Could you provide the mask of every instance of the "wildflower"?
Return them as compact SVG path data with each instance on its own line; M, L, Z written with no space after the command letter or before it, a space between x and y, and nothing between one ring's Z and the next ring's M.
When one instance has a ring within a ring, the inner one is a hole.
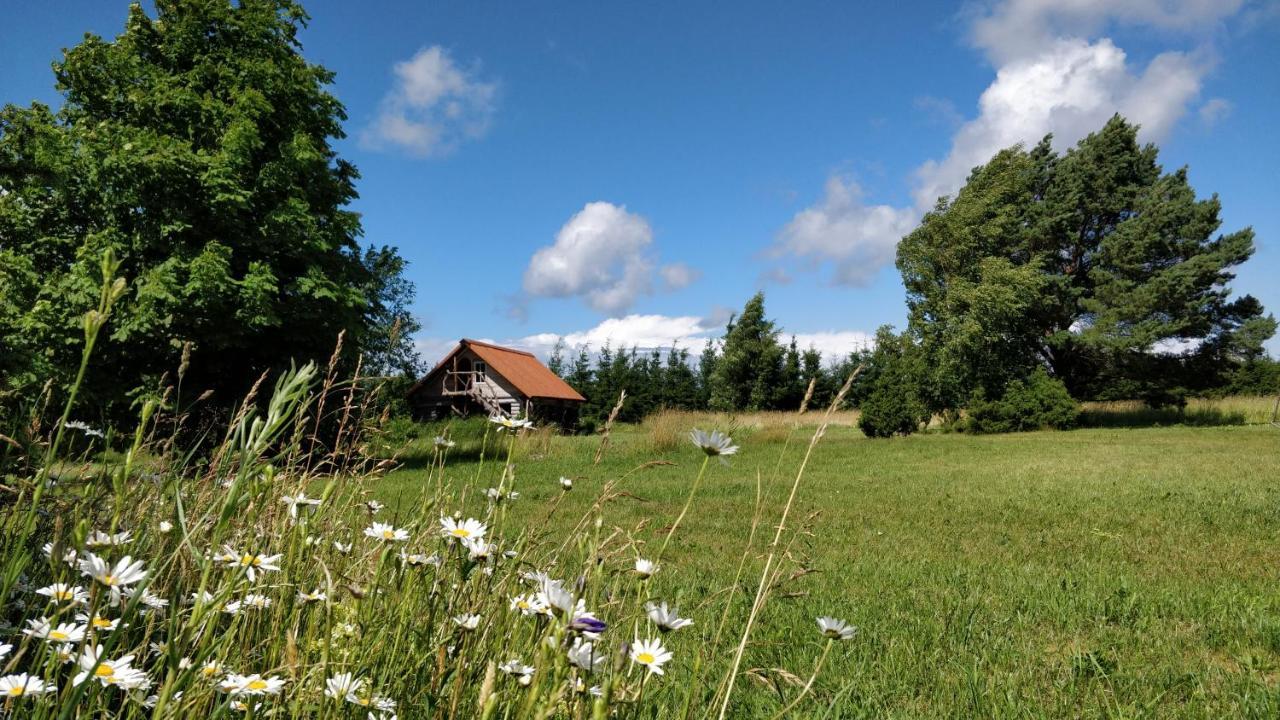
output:
M142 561L135 561L129 556L125 556L113 566L100 557L93 553L87 553L85 558L79 561L81 572L110 589L113 605L119 605L121 588L128 587L145 579L147 574Z
M77 559L78 555L76 550L72 549L66 549L61 558L63 562L74 567L77 563ZM44 554L52 559L54 547L52 543L45 543L42 548Z
M512 659L498 666L499 670L510 675L521 676L531 675L536 669L532 666L525 665L518 659Z
M224 665L216 660L209 660L200 669L200 675L205 678L211 680L216 678L223 674L225 670Z
M154 610L164 610L169 604L168 600L159 596L144 588L139 595L139 603L145 607ZM135 595L138 594L136 590L130 589L123 592L125 598L132 600Z
M265 555L238 551L229 545L224 545L224 552L220 557L227 568L243 568L250 582L255 581L258 572L279 571L280 567L276 564L283 554Z
M850 625L844 621L831 617L818 617L817 623L823 636L832 639L849 640L853 638L857 631L856 627Z
M86 627L72 623L59 623L55 628L49 618L27 619L28 628L22 632L26 635L44 640L51 643L77 643L84 639Z
M120 619L108 619L96 613L91 619L86 613L79 613L75 616L76 620L92 627L95 631L103 633L114 631L119 627Z
M635 562L634 571L643 578L649 578L657 572L659 567L651 561L641 558L637 558Z
M364 685L364 680L355 677L350 673L344 672L337 674L326 680L326 686L324 694L328 697L336 699L345 699L348 695L357 693Z
M296 520L299 516L299 507L305 508L309 512L320 504L321 500L307 497L304 492L300 492L297 496L292 496L286 495L281 497L280 501L287 505L290 517Z
M81 586L74 586L64 583L55 583L36 590L36 594L43 595L56 602L65 602L74 605L78 605L87 602L88 596Z
M573 645L567 651L567 656L570 662L581 669L592 672L600 668L607 658L602 655L595 654L593 643L589 641L584 641L580 638L575 638Z
M714 431L709 434L696 428L689 433L693 444L709 456L716 457L725 464L724 456L735 455L739 448L731 445L732 439L719 431Z
M172 531L174 527L172 523L166 520L162 520L158 525L159 532L166 534Z
M106 660L102 658L103 648L100 644L92 647L85 647L77 660L81 670L71 681L76 687L91 677L97 680L104 686L120 684L139 688L142 679L135 677L136 670L131 666L134 655L125 655L115 660Z
M403 529L398 529L389 524L379 523L375 522L363 531L365 536L390 542L403 542L408 540L409 536L407 531Z
M573 480L568 477L562 476L559 478L559 482L563 490L567 491L572 489L573 485Z
M548 610L547 604L536 595L518 595L511 599L510 604L510 609L518 611L524 616L529 616L543 614Z
M125 544L131 541L132 537L131 532L126 531L110 534L95 530L86 537L85 544L86 548L99 548L116 546Z
M533 428L533 423L530 419L510 418L504 417L500 415L494 415L489 418L490 422L498 425L499 432L506 430L518 431L522 429Z
M9 698L16 698L29 695L36 695L55 692L57 687L52 684L46 684L41 678L23 673L0 677L0 697Z
M234 696L251 695L257 696L269 694L276 695L282 690L285 680L277 677L263 677L259 674L243 675L232 673L219 683L219 689Z
M672 657L671 653L664 648L660 639L653 639L641 641L637 638L631 649L630 657L632 661L645 667L651 673L663 675L662 665L669 661Z
M376 500L369 500L364 503L364 505L371 514L376 514L386 506L384 504Z
M591 613L584 612L575 615L569 624L569 629L581 633L590 637L597 636L602 633L607 629L607 624L597 618Z
M486 542L481 538L469 538L462 541L463 546L467 549L470 561L480 561L488 559L496 546Z
M244 606L255 609L266 609L270 607L272 603L271 598L261 594L250 593L245 595L242 601Z
M495 487L491 487L486 490L486 495L491 501L500 502L504 500L513 501L519 498L519 493L515 491L512 491L505 493L499 488Z
M456 446L456 442L452 441L441 435L439 435L434 438L434 445L438 448L452 448Z
M317 589L310 592L298 591L297 596L298 601L305 604L315 602L322 602L327 600L327 593L320 589Z
M353 543L343 543L335 540L333 543L335 550L341 554L348 554L352 551Z
M3 661L5 657L9 655L12 650L13 646L10 644L0 643L0 661Z
M481 618L479 614L468 614L464 613L454 617L453 620L461 629L469 631L477 628Z
M646 606L646 611L650 620L663 632L674 631L692 625L693 621L689 619L679 618L676 609L669 609L667 603L656 604L650 601Z
M356 693L350 693L344 698L349 702L364 707L373 707L382 712L393 712L396 706L395 701L387 697L370 694L366 695L360 695ZM373 714L373 712L369 712L369 718L379 717ZM381 718L387 718L384 714ZM394 720L394 714L390 717Z
M448 539L468 540L482 538L487 530L486 526L471 517L461 523L450 517L441 517L441 534Z
M83 421L73 420L64 423L63 427L66 429L77 430L89 437L106 438L103 432L92 427Z
M580 600L576 602L572 594L564 588L563 584L557 580L547 579L543 582L539 597L540 601L559 613L568 615L577 611L582 604Z

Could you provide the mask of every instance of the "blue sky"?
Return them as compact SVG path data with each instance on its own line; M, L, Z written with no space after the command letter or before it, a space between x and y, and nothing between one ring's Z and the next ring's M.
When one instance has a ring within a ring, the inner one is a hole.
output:
M559 335L596 344L699 343L758 288L766 290L768 310L789 333L832 354L851 349L880 324L904 322L903 292L891 259L896 239L912 228L934 194L955 191L966 170L1000 147L1053 132L1061 144L1073 142L1117 111L1143 123L1145 138L1160 143L1166 169L1188 164L1198 192L1222 196L1224 229L1254 226L1259 252L1240 271L1233 289L1257 295L1272 312L1280 308L1280 170L1280 10L1276 3L1239 0L997 0L985 3L571 3L313 2L305 3L313 19L303 36L305 55L337 72L334 90L351 116L338 151L362 170L359 201L368 243L395 245L410 261L427 361L462 335L546 349ZM57 101L48 64L87 31L113 37L123 25L125 2L63 0L9 5L1 11L0 102Z

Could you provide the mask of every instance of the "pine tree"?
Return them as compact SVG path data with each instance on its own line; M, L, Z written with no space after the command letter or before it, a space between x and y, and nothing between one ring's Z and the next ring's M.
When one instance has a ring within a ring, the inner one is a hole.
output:
M725 337L723 349L711 378L710 407L719 411L775 409L785 393L782 370L784 352L778 342L774 323L765 317L764 294L760 291L747 302L740 317L730 324Z

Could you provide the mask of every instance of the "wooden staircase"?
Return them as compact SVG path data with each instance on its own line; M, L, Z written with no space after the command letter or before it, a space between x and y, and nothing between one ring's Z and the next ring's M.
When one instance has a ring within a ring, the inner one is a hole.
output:
M463 371L449 371L444 386L444 395L449 396L457 396L466 397L473 401L485 410L490 417L496 416L509 417L510 413L505 409L492 389L485 382L477 382L476 373Z

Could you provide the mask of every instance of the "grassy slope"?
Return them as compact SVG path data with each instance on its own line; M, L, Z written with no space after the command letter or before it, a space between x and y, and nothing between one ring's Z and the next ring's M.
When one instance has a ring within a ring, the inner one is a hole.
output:
M842 616L861 627L859 639L836 649L805 712L832 707L829 717L1275 716L1280 705L1276 688L1280 643L1280 596L1275 586L1280 508L1280 431L1258 427L1094 430L981 437L936 434L872 443L847 426L832 429L813 457L793 519L819 512L796 554L813 572L785 586L757 626L744 668L782 668L806 678L821 647L812 622L815 614ZM599 467L590 466L596 439L559 437L517 459L519 501L511 506L514 519L556 542L587 509L604 482L649 459L676 463L641 471L622 486L633 494L606 505L603 523L631 530L650 544L678 512L701 458L687 446L657 455L643 430L625 429ZM699 498L663 562L656 590L665 599L681 596L681 607L708 633L716 618L699 612L699 601L730 584L750 527L757 473L762 477L768 515L760 533L768 537L808 436L802 429L790 444L773 430L740 431L741 453L728 468L712 465ZM377 496L408 506L425 474L410 464L386 478ZM754 715L779 706L770 689L747 679L735 712ZM496 483L497 463L488 463L477 483L475 461L452 462L449 475L480 489ZM561 474L577 478L574 489L549 519ZM692 656L696 635L674 637L678 664ZM753 593L757 568L740 585Z

